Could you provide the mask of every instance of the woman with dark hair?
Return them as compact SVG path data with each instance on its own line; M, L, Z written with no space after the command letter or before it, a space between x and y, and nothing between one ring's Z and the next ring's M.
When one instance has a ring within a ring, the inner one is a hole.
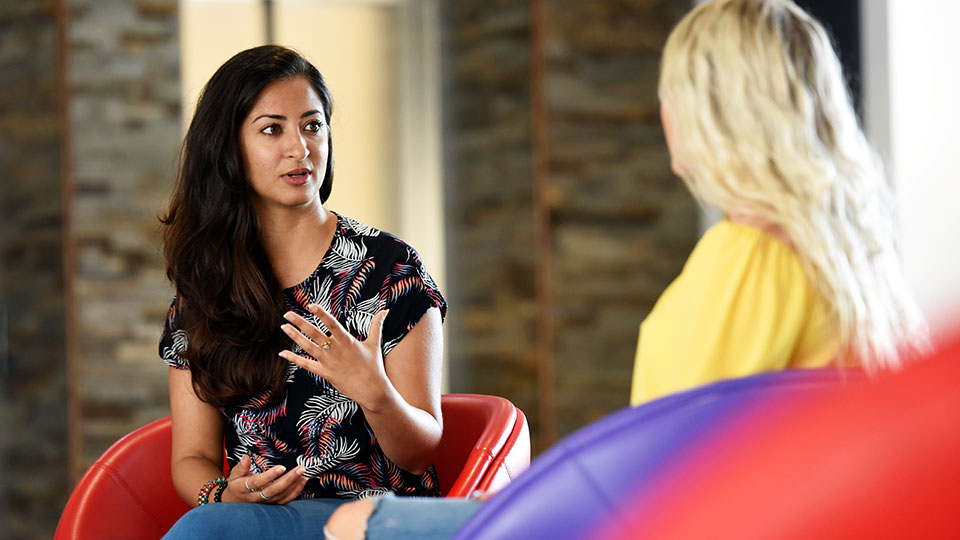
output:
M166 538L317 538L329 514L343 501L378 494L437 496L437 482L432 463L442 432L439 387L442 342L440 326L447 305L414 250L402 240L324 208L333 184L332 140L329 127L332 99L320 72L296 52L277 46L261 46L238 53L219 68L203 90L183 145L180 170L167 214L162 219L167 275L177 289L158 348L168 366L173 431L171 472L174 486L183 500L194 507L170 531ZM231 472L223 476L225 456Z

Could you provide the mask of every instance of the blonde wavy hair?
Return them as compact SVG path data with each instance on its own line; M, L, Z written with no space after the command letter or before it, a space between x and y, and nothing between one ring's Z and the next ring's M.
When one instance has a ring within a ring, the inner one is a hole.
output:
M928 348L926 324L904 281L898 253L895 199L883 173L882 165L861 131L844 83L841 67L824 28L789 0L713 0L693 9L671 33L664 48L659 85L660 99L669 109L675 147L670 152L693 196L727 213L760 217L782 228L791 240L812 283L826 299L843 341L837 361L854 356L869 372L900 367L904 360Z

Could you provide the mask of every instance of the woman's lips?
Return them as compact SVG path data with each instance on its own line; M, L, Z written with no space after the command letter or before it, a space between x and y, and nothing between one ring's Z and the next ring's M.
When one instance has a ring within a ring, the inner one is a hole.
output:
M291 185L297 185L297 186L306 184L310 175L310 170L303 168L301 169L297 169L290 171L283 175L284 180Z

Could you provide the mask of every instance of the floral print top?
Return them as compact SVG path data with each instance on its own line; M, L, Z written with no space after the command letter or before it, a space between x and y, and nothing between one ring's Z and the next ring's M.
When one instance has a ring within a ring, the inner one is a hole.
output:
M277 403L270 405L255 396L241 406L223 407L226 455L230 465L235 465L245 453L252 457L251 474L257 474L277 465L283 465L289 470L298 465L304 466L308 480L300 498L360 498L391 491L399 495L438 496L438 485L434 467L420 476L401 469L385 456L358 405L319 377L290 363L285 393ZM413 248L394 236L337 214L337 226L330 246L316 269L305 281L284 291L287 307L323 329L317 318L305 309L308 304L317 303L329 312L358 340L365 339L372 319L379 310L390 309L383 328L382 351L385 358L431 307L438 307L445 316L446 302ZM170 367L189 370L189 363L182 354L188 348L188 334L176 323L179 300L175 298L167 316L159 346L160 356ZM295 344L293 352L304 354Z

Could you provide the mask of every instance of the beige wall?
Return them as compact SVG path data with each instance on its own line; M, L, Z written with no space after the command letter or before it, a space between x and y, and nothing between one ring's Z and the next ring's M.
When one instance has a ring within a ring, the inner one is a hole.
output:
M397 232L396 185L398 171L397 134L399 100L395 98L397 85L394 67L397 63L396 36L397 17L394 10L375 5L362 4L303 2L277 2L275 10L275 39L279 44L292 47L304 53L324 75L334 99L334 113L331 121L336 169L334 189L328 207L379 228Z
M264 43L263 9L260 2L229 0L185 0L180 3L181 87L183 99L182 115L185 128L189 124L200 92L203 86L218 67L237 52Z

